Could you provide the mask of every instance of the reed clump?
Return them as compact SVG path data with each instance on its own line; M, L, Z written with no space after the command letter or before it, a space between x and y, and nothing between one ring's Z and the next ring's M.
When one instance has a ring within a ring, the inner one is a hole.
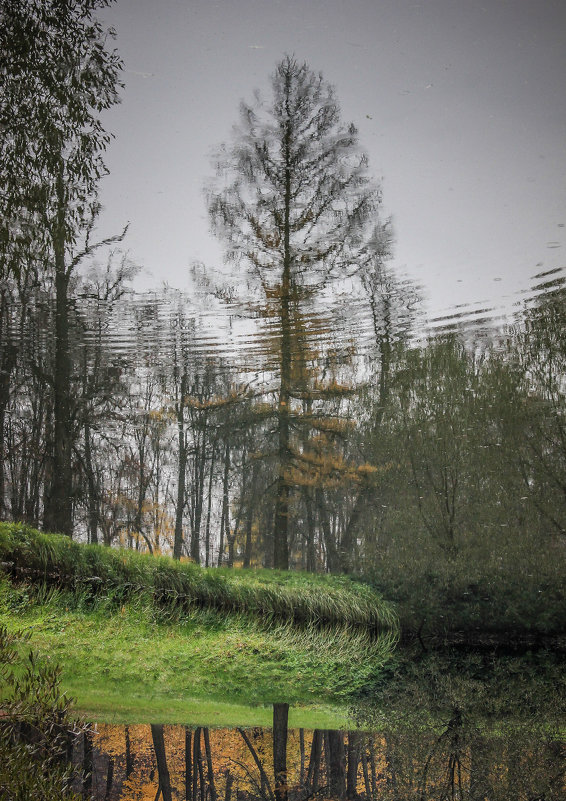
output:
M23 581L33 586L52 587L77 593L95 603L104 598L117 605L142 596L171 617L188 613L194 609L209 609L226 614L248 615L262 625L271 627L283 623L312 630L333 626L370 635L387 632L396 637L397 618L393 607L373 588L344 576L326 576L280 571L203 568L191 562L178 562L168 557L143 554L101 546L80 544L64 536L43 533L25 525L0 523L0 562L4 571L15 581Z

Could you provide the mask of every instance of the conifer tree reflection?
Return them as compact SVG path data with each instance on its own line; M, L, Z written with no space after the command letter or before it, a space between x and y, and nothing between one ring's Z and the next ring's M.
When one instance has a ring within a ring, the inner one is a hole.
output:
M322 290L331 280L348 275L357 267L357 256L367 222L379 203L379 193L367 177L367 157L359 151L355 126L342 126L334 90L321 76L287 55L277 66L272 78L273 101L266 105L259 100L251 106L241 104L240 131L231 145L224 146L218 160L218 184L210 190L209 210L216 230L226 243L229 257L244 263L249 276L255 279L265 299L274 306L278 329L278 384L276 413L278 470L273 525L274 567L287 569L289 565L289 521L291 509L291 481L293 425L296 388L293 381L293 312Z

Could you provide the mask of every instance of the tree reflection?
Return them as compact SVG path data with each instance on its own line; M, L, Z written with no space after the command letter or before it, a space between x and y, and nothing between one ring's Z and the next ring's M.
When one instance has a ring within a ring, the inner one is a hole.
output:
M116 726L101 726L94 740L92 756L92 798L127 801L148 799L170 801L307 801L312 798L369 801L501 801L512 798L521 801L556 801L563 797L565 782L565 745L558 738L529 726L493 731L473 725L458 709L442 724L426 727L390 726L381 732L287 729L288 705L278 703L274 708L274 726L270 729L211 729L155 725L128 727L132 751L136 754L134 769L127 775L124 728Z

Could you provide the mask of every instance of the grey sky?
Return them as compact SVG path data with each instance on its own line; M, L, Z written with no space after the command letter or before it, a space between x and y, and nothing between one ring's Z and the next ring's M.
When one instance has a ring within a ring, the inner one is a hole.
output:
M540 271L565 266L566 203L566 2L560 0L206 0L119 0L103 19L118 30L117 46L126 64L123 103L109 113L106 124L116 135L106 158L111 172L102 187L104 233L118 230L125 220L132 220L127 244L131 255L147 271L138 284L145 289L164 281L181 288L188 286L188 266L195 258L214 268L222 261L221 248L209 232L202 187L212 171L209 159L212 147L229 138L241 98L250 99L255 88L268 92L270 72L285 52L294 53L336 86L345 121L356 122L374 174L382 180L385 213L393 215L397 241L394 264L426 286L431 310L442 311L456 304L501 300L528 286L529 277Z

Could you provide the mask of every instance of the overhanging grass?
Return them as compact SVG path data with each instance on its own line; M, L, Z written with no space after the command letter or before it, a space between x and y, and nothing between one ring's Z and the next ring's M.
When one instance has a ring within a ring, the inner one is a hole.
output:
M113 599L118 606L141 594L172 615L183 614L195 608L213 609L224 613L249 615L266 627L282 622L306 627L333 626L362 630L370 634L385 630L396 631L397 623L393 608L372 588L346 577L326 576L289 572L218 569L204 569L192 563L181 563L166 557L155 557L126 550L118 550L92 545L81 545L61 535L45 534L26 526L0 523L0 560L14 577L87 594L94 598L104 595Z
M24 586L15 587L5 580L0 584L0 622L13 630L25 630L31 634L30 644L41 660L62 665L62 688L77 700L78 709L94 720L109 722L153 722L218 725L261 725L269 723L271 702L286 701L293 707L292 725L310 727L342 727L346 724L348 700L359 688L374 680L390 654L374 642L372 651L367 650L363 659L354 659L351 651L330 640L326 647L303 632L298 640L294 629L281 626L270 631L252 626L248 618L225 617L196 611L174 624L162 622L153 607L137 602L128 603L110 614L105 604L89 610L72 593L52 590L39 599Z

